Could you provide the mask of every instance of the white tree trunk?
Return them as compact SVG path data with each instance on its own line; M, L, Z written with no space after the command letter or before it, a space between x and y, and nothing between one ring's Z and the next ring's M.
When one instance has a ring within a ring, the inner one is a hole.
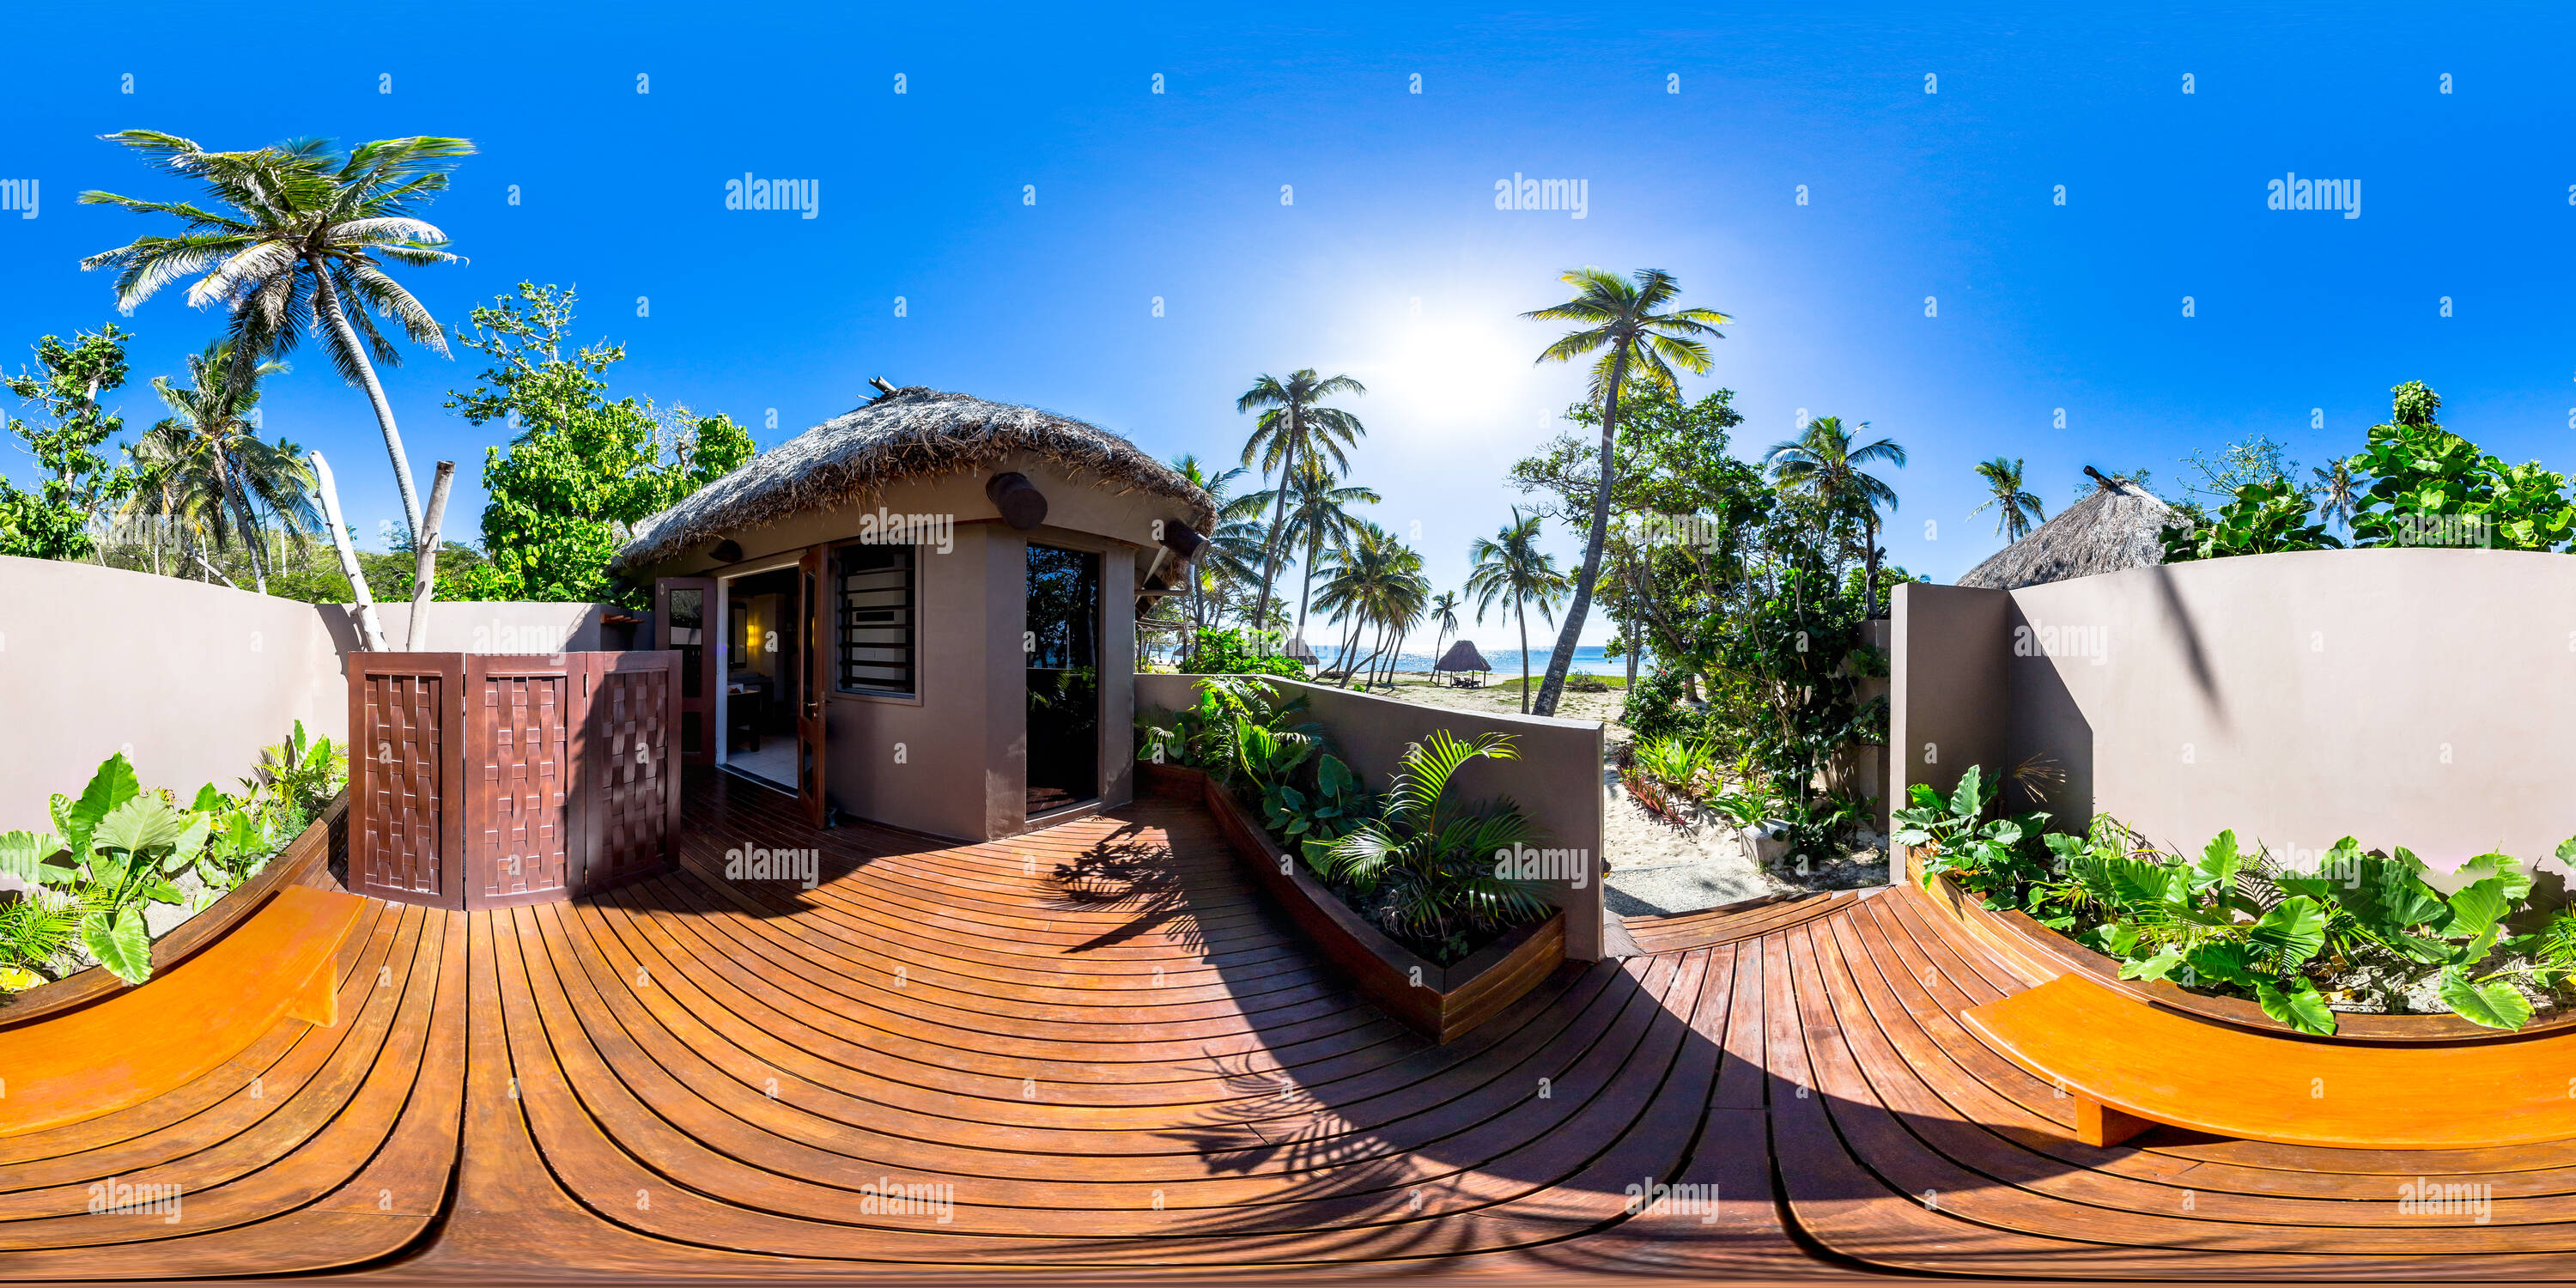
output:
M366 581L348 537L330 468L320 451L313 451L309 457L316 473L317 489L344 573L350 581L357 610L364 649L377 652L388 651L387 642Z

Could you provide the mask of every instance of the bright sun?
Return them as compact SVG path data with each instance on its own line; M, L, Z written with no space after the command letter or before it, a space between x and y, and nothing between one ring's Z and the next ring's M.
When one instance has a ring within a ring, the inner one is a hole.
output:
M1529 356L1487 327L1415 321L1393 340L1384 391L1424 415L1438 419L1489 418L1510 405L1525 382Z

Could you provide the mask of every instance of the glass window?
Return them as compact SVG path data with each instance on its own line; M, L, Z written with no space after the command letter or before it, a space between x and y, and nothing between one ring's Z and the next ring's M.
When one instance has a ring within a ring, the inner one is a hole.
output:
M838 592L838 687L843 691L912 695L916 693L917 606L916 563L912 546L844 545L836 552Z

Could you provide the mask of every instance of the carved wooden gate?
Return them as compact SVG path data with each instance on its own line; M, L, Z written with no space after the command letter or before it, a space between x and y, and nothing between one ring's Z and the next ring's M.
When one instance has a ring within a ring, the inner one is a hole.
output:
M541 655L349 654L352 799L360 813L352 837L348 884L356 892L390 900L467 909L559 901L659 870L676 854L681 782L673 744L678 699L675 652L624 652Z

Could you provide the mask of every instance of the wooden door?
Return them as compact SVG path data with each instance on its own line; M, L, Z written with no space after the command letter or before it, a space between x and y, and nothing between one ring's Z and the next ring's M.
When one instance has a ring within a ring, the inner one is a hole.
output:
M715 712L717 692L716 645L721 624L716 581L711 578L657 578L655 594L656 649L680 653L677 670L680 723L674 737L685 764L711 766L717 762L718 729Z
M683 658L678 652L591 653L582 680L585 705L579 785L574 811L582 838L577 891L586 894L664 869L676 855L682 796L680 762L673 760L673 730L680 713L678 694Z
M464 706L462 763L469 780L463 797L465 906L482 908L562 900L573 886L579 827L568 807L578 752L572 739L581 726L579 685L591 654L568 653L552 655L467 655L463 658Z
M353 892L396 901L455 909L464 906L462 750L450 740L462 720L463 654L349 653L350 850L347 885Z
M797 711L798 798L810 825L820 828L828 824L828 807L825 771L826 716L825 685L831 673L824 660L829 637L825 629L828 547L819 544L806 548L798 564L801 661L802 672Z

